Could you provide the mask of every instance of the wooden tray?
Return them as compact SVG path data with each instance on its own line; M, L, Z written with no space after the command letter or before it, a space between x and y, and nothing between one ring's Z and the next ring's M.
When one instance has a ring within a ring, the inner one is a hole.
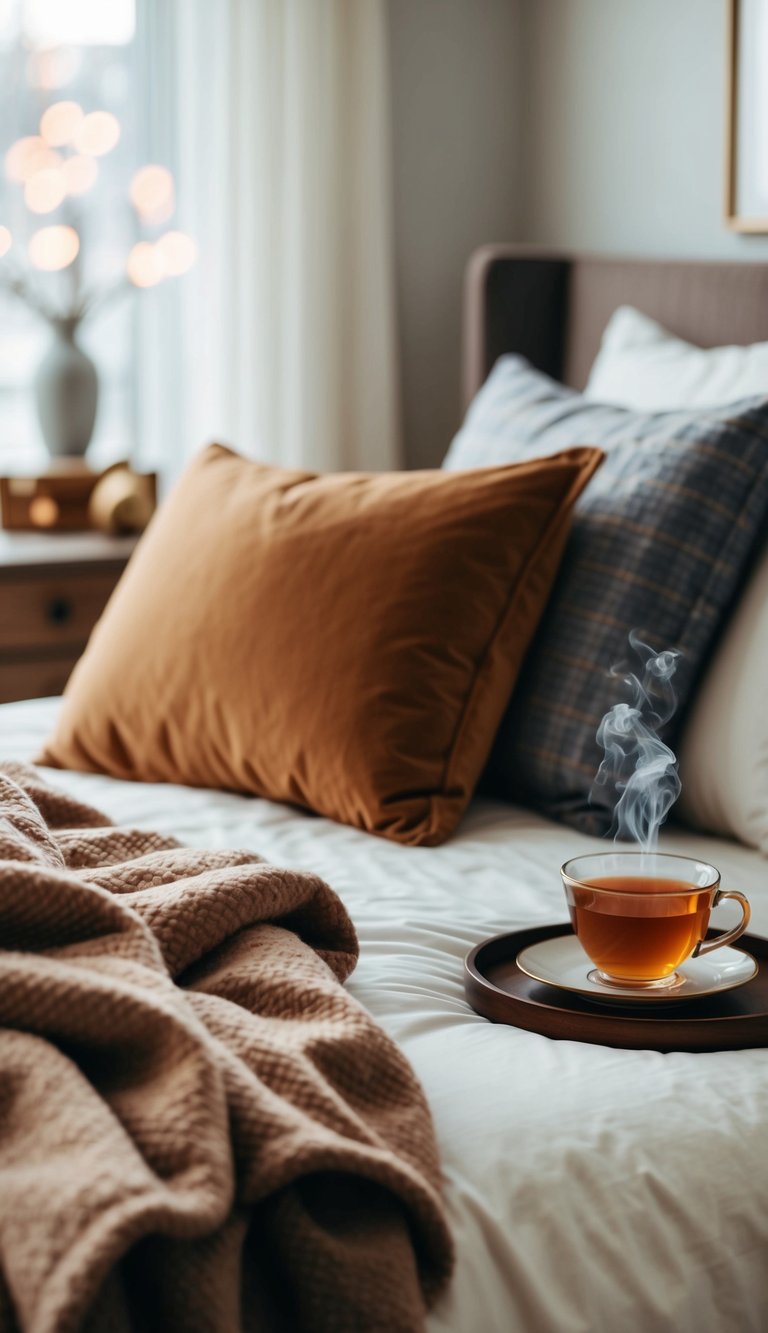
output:
M465 991L471 1007L486 1018L554 1038L629 1049L650 1049L660 1051L714 1051L768 1046L768 940L748 933L741 937L738 945L753 956L759 964L757 975L742 986L713 996L641 1013L636 1006L601 1005L531 979L515 965L520 950L546 939L573 932L567 923L507 933L488 939L471 950L465 960Z

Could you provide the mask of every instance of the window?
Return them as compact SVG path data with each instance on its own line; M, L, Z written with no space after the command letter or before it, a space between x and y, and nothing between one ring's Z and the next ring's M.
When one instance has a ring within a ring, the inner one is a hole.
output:
M47 321L6 288L13 275L23 270L27 284L52 308L64 311L78 283L81 295L111 286L125 274L126 256L137 238L135 215L129 204L129 186L137 164L135 0L0 0L0 228L0 251L10 245L0 262L0 471L33 471L48 464L35 406L34 375L53 335ZM99 406L89 461L97 467L130 455L133 442L134 398L134 302L129 291L97 303L79 328L78 340L96 364L99 378ZM81 243L76 261L56 272L34 268L35 232L54 225L74 227ZM38 135L37 145L12 146ZM46 110L57 107L46 120Z

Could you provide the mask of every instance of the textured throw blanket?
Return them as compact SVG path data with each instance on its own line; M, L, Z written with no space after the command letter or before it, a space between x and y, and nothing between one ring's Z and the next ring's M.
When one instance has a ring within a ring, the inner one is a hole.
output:
M159 835L115 828L104 816L49 788L33 770L7 764L0 771L0 1333L237 1333L242 1330L330 1333L423 1329L425 1309L447 1279L451 1263L431 1121L421 1090L400 1052L341 985L355 964L355 932L338 898L319 878L276 868L245 851L200 853Z

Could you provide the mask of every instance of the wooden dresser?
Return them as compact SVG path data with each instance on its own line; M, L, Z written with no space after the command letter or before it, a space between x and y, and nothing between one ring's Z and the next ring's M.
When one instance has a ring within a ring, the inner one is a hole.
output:
M0 702L60 694L135 545L136 538L110 538L97 533L53 534L12 533L0 531Z

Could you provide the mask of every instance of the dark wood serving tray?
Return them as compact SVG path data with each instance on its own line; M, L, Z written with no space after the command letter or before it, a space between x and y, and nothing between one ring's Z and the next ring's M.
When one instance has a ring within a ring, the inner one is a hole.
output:
M640 1011L637 1006L602 1005L532 979L518 968L515 960L522 949L546 939L573 932L567 923L512 932L493 937L472 948L465 960L465 991L471 1007L486 1018L554 1038L629 1049L650 1049L660 1051L716 1051L768 1046L768 939L745 933L738 944L758 962L758 974L743 986L701 999Z

